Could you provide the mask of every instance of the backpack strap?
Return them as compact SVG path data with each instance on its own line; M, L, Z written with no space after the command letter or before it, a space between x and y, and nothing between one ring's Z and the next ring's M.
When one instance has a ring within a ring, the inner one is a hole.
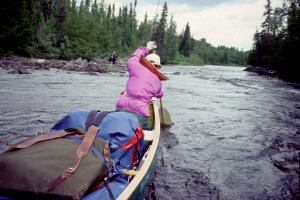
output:
M105 178L100 182L96 183L94 187L90 188L87 193L88 194L89 194L102 188L105 187L107 191L108 192L111 199L114 200L115 200L115 198L110 188L109 184L110 182L114 182L119 176L114 176L116 177Z
M86 131L87 131L89 127L93 124L94 120L95 117L98 112L102 112L99 110L94 110L90 111L90 112L87 119L85 124L86 126Z
M82 157L83 157L87 154L89 149L90 149L93 142L99 130L99 128L98 127L104 118L110 112L106 112L94 111L95 110L91 111L88 117L86 124L88 124L88 126L97 113L97 112L101 112L99 114L89 127L86 127L88 130L82 142L78 148L76 152L76 157L74 162L72 166L68 168L48 187L48 191L52 190L60 183L65 179L70 177L75 170L76 170L80 163ZM108 150L109 144L110 143L106 142L104 150L104 160L107 161L109 160L108 155Z
M106 115L114 111L102 111L102 112L99 110L94 110L90 111L90 112L86 122L86 129L89 129L90 126L93 125L98 127ZM100 112L97 117L96 116L98 112Z
M98 133L99 129L98 127L92 125L89 129L84 138L82 142L76 151L76 157L74 162L72 166L67 168L48 188L48 192L49 191L53 189L60 183L65 179L70 177L75 170L76 170L79 165L81 160L88 152L95 138L97 133Z
M93 124L94 125L98 127L106 115L114 111L103 111L99 113L99 114L94 121Z
M75 134L75 132L71 131L63 130L59 130L54 132L49 132L38 136L25 141L17 145L14 145L2 140L0 140L0 143L5 143L5 144L14 148L21 149L25 148L39 142L63 137L63 136Z
M103 157L100 153L95 147L91 146L90 149L92 151L102 159L106 165L108 169L110 169L109 162L110 162L109 149L109 141L107 140L105 140L105 143L103 151ZM82 139L80 138L68 135L63 137L66 137L70 139L74 140L80 143L82 143Z
M115 200L115 198L108 184L108 181L106 180L104 180L104 185L106 188L109 194L109 196L110 196L112 200Z

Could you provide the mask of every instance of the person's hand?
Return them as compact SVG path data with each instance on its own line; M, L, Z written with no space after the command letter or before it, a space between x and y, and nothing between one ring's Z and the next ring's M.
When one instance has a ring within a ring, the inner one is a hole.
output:
M150 41L147 43L147 47L149 51L153 50L157 48L157 46L156 42L152 41Z

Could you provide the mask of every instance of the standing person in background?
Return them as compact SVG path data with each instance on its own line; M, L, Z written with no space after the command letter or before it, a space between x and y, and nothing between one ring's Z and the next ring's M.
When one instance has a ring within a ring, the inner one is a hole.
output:
M114 51L112 55L111 56L112 63L115 64L116 59L117 55L115 51Z
M149 104L151 103L152 97L161 98L164 94L162 87L162 83L159 77L153 73L148 69L140 63L141 56L147 56L146 58L158 68L160 68L160 58L157 54L152 54L148 55L150 51L156 49L157 46L155 42L151 41L147 42L147 47L143 46L138 48L127 62L126 64L129 74L129 78L126 85L126 89L119 98L116 104L116 111L121 112L127 112L132 113L136 115L143 129L150 129L150 124L148 120L149 114Z

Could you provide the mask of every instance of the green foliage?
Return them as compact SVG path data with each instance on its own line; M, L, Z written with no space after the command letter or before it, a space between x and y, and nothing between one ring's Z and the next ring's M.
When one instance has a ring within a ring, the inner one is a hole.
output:
M190 32L190 27L188 23L187 24L185 30L183 34L179 49L179 52L186 57L189 57L191 53L192 49L192 44Z
M128 6L124 6L118 10L118 15L116 15L115 5L107 5L104 0L100 1L82 0L80 2L76 0L17 0L13 1L5 0L1 0L1 8L0 55L7 55L15 54L22 55L28 55L36 57L68 59L75 57L80 57L88 59L92 59L109 58L112 52L116 51L119 59L127 59L137 47L144 45L151 39L157 42L158 46L157 51L161 58L161 63L166 64L197 65L212 64L245 64L246 60L246 53L233 48L219 47L214 47L206 42L205 39L195 40L191 35L190 27L188 23L182 35L176 34L176 24L172 16L168 24L168 7L165 1L159 20L158 15L150 21L146 13L144 20L139 23L136 17L136 10L137 2L136 0ZM8 46L4 41L12 41Z
M176 56L176 54L178 50L178 38L176 34L176 24L173 20L173 15L171 18L169 27L166 32L165 37L165 45L163 46L164 50L163 49L164 55L161 60L163 64L164 63L174 63L174 60Z
M253 49L249 56L249 64L253 66L261 66L271 68L277 70L284 77L290 80L299 82L300 81L297 73L298 69L297 62L298 64L298 57L300 54L300 5L299 1L293 0L288 1L288 4L283 3L282 7L273 9L271 7L270 1L268 0L267 2L265 15L266 19L262 25L263 30L260 32L256 31L254 38L254 42Z
M155 30L153 37L152 35L152 40L157 42L158 46L157 45L157 50L158 54L160 54L164 55L165 53L165 47L164 49L165 41L165 35L167 27L167 23L168 9L167 4L165 1L161 15L161 17L159 21L158 25Z
M29 0L16 0L12 1L8 0L1 0L0 3L0 55L15 54L28 55L26 51L32 43L34 39L34 29L32 17L32 13L31 9L33 2Z
M178 65L203 65L205 64L203 60L198 58L200 57L196 54L194 53L189 57L187 57L181 54L179 54L178 53L177 58L179 61Z

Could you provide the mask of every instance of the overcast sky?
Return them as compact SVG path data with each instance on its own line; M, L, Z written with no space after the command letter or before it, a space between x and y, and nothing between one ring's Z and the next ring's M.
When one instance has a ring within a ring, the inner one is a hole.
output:
M268 0L166 0L168 7L168 16L173 15L175 21L177 25L177 33L181 33L188 22L191 29L191 35L196 39L205 38L207 42L215 46L223 45L229 47L234 47L240 50L251 50L253 43L253 36L257 28L260 29L260 26L264 19L263 14L265 10L264 6ZM140 23L144 18L145 13L147 13L149 18L153 18L158 9L159 18L161 13L165 0L137 0L137 17ZM115 3L116 7L126 5L130 5L131 1L133 4L135 0L105 0L106 3ZM283 0L271 0L272 7L281 6ZM118 9L115 13L118 14Z

